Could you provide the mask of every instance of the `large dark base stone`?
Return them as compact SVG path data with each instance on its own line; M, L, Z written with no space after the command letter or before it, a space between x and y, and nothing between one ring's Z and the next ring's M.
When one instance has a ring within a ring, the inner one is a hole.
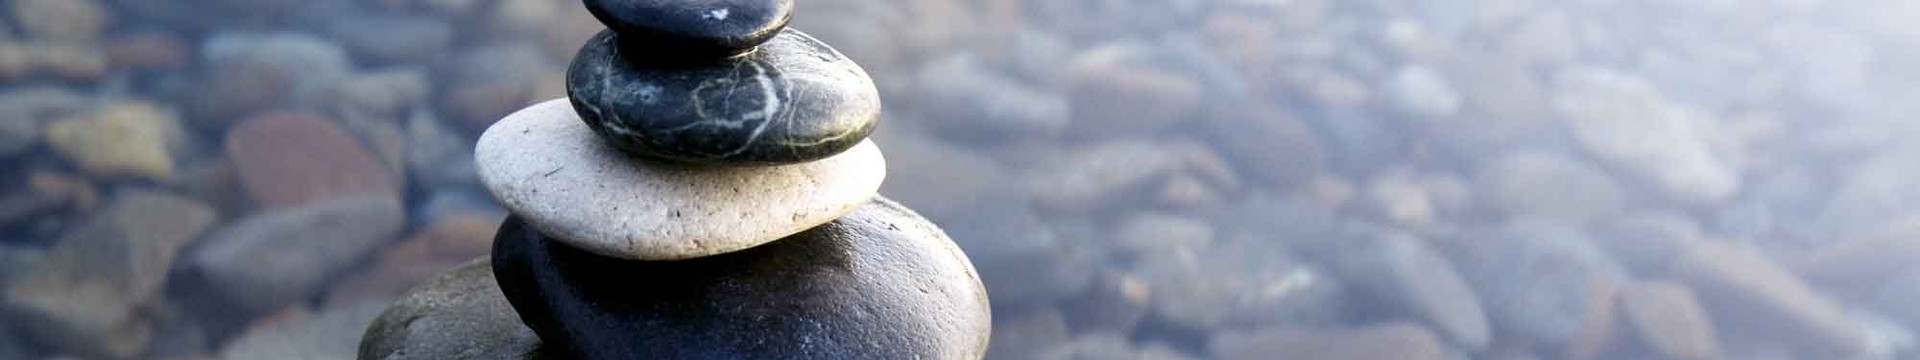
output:
M557 358L541 355L539 338L528 328L522 324L500 290L487 261L481 258L439 276L412 290L370 325L360 345L358 360L536 360Z
M557 242L529 228L518 218L507 219L495 243L493 265L505 294L523 319L546 343L548 351L583 360L630 359L981 359L984 355L991 326L986 292L963 252L933 224L891 200L877 199L841 219L769 244L733 253L682 261L633 261L598 256Z
M717 166L749 166L791 164L812 161L838 154L863 141L877 126L883 113L878 90L863 69L827 45L799 31L788 28L750 54L724 60L690 64L662 63L661 50L621 44L621 36L605 30L590 40L576 56L568 72L567 91L582 120L617 149L652 159L687 164Z

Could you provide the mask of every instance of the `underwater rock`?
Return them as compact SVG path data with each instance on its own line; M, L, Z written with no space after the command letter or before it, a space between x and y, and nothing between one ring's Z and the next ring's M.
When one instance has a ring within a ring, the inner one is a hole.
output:
M487 259L471 261L416 287L373 321L360 344L358 358L362 360L525 360L540 359L540 339L522 323L503 294Z
M331 120L313 114L266 114L235 126L227 134L225 150L235 166L244 188L254 201L267 208L287 207L357 195L400 196L400 191L389 168L358 140Z
M1207 346L1215 359L1230 360L1281 359L1298 360L1373 359L1434 360L1447 359L1445 345L1434 333L1419 325L1403 323L1391 323L1360 328L1307 330L1303 329L1278 329L1227 333L1216 336Z
M169 178L175 170L175 161L170 152L170 147L182 141L183 132L177 119L173 114L155 104L139 102L128 102L105 107L95 112L48 124L45 129L47 144L82 169L97 176L108 177L130 176L158 180Z
M12 283L0 301L8 322L24 335L62 351L108 358L130 358L140 354L152 337L152 318L144 308L162 296L162 289L180 249L196 239L218 219L209 205L174 195L136 190L122 193L114 203L64 235L40 265Z
M1691 290L1682 285L1668 282L1646 282L1631 284L1622 288L1619 294L1621 313L1627 324L1639 335L1638 339L1655 353L1670 359L1718 359L1722 357L1714 326Z
M379 196L358 196L263 212L237 221L209 236L191 257L193 266L213 288L244 311L266 312L319 294L327 282L357 265L363 259L394 239L405 223L405 213L396 199Z

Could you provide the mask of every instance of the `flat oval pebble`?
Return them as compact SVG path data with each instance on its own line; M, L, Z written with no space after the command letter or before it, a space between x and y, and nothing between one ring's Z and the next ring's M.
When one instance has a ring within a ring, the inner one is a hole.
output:
M748 50L770 39L788 24L795 4L793 0L709 0L699 1L649 0L585 0L584 4L590 12L610 29L623 35L638 50L645 50L652 54L674 54L688 56L723 56Z
M506 117L482 134L477 146L476 163L481 181L504 206L532 226L573 245L608 257L643 260L678 260L727 253L753 247L832 221L874 198L885 176L885 162L877 147L867 142L841 154L810 163L761 167L693 167L642 160L608 146L581 122L565 99L537 104Z
M627 50L617 44L620 35L602 31L577 54L568 74L567 89L582 118L614 146L644 157L696 165L739 166L790 164L822 159L847 150L864 140L877 127L883 110L877 88L862 68L825 44L790 28L751 54L726 61L697 65L665 65L646 62L653 53Z
M598 256L565 245L525 227L523 222L511 218L503 225L494 244L493 268L504 292L523 322L541 337L547 351L562 358L585 360L663 359L883 359L978 360L985 354L991 325L987 295L971 264L955 243L930 222L891 200L877 199L845 217L794 236L741 252L683 261L631 261Z

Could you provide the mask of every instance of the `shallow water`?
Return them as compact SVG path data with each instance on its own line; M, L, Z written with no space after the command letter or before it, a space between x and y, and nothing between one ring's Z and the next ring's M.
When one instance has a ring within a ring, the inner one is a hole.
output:
M1903 1L1187 0L801 0L792 26L835 46L870 72L884 96L887 118L875 136L891 167L883 192L936 221L966 249L993 294L993 359L1920 359L1920 197L1920 121L1915 121L1920 7ZM486 253L502 212L475 179L471 149L479 131L514 109L564 95L563 71L574 51L601 27L573 0L6 0L0 27L0 304L0 358L351 359L365 324L409 286Z

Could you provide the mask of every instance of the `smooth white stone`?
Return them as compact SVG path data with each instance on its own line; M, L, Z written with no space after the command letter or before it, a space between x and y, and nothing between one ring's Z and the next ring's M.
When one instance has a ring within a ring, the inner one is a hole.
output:
M847 214L876 196L887 168L881 152L871 141L864 141L846 152L811 163L764 167L695 167L644 161L609 146L582 121L565 98L539 103L510 115L489 128L477 142L476 163L481 181L504 206L540 231L563 242L605 256L639 260L677 260L716 255L750 248L821 225Z

